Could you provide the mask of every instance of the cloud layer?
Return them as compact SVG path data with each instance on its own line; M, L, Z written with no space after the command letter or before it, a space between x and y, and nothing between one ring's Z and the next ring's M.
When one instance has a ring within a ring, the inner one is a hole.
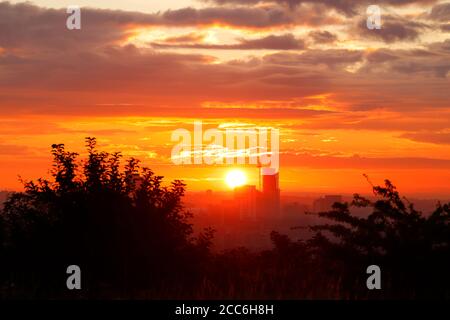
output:
M86 119L101 117L158 117L220 119L251 119L278 124L290 133L296 143L312 143L319 152L300 155L298 144L284 159L292 165L299 162L320 168L331 166L346 168L383 167L383 159L391 159L395 169L409 163L415 166L448 168L450 120L450 42L448 25L450 4L433 1L399 1L387 0L378 2L386 8L382 30L368 30L365 24L365 1L321 1L217 0L204 2L205 6L150 13L82 8L82 30L69 31L65 28L66 12L25 3L20 4L0 3L0 115L4 120L0 129L0 149L9 155L29 152L8 141L39 134L83 134L87 131L72 129L49 123L44 127L38 122L16 123L17 119L54 117L65 120L73 118ZM131 127L116 129L108 127L95 131L99 135L135 134ZM351 151L360 145L362 157L354 157ZM361 138L363 132L371 132L368 139ZM412 154L416 149L426 153ZM306 137L306 131L314 134Z

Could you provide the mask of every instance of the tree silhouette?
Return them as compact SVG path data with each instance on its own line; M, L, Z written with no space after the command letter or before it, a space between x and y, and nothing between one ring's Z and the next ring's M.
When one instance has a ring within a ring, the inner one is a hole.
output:
M199 276L197 267L208 253L212 235L210 229L195 238L190 220L191 214L183 209L181 201L185 191L185 184L177 179L168 186L163 186L163 178L147 168L140 168L138 160L130 158L122 170L120 162L122 155L117 153L98 152L95 138L86 138L88 155L86 161L77 162L78 154L66 151L63 144L52 145L53 164L51 180L39 179L35 182L31 181L24 184L25 191L13 194L6 202L0 220L2 247L3 274L10 273L7 285L14 286L16 294L42 295L56 295L65 289L65 268L72 264L80 265L83 275L83 285L88 295L95 295L107 287L116 294L131 295L143 288L162 288L172 282L193 281Z
M427 216L415 209L413 204L401 198L395 187L389 180L385 180L385 186L373 186L373 193L379 198L372 201L355 193L352 203L335 203L331 211L317 213L322 217L334 222L310 227L316 234L308 243L314 256L322 260L318 263L324 267L331 266L343 277L342 283L347 286L348 292L357 287L363 288L367 275L362 271L372 264L379 265L383 272L385 286L382 293L383 298L388 296L413 298L420 297L444 297L449 295L450 278L448 272L450 265L450 208L448 204L444 205L438 204L436 210ZM372 212L366 217L357 217L351 213L351 207L370 208Z

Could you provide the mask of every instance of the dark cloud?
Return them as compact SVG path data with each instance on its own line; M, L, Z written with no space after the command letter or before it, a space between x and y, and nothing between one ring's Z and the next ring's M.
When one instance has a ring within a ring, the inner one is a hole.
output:
M255 28L267 28L279 26L295 24L295 16L282 8L226 8L215 7L201 9L187 8L167 11L162 14L159 21L160 24L176 26L190 26L216 24L222 24L240 27Z
M440 43L430 45L430 50L421 49L401 50L380 49L370 52L366 56L366 63L361 71L372 74L401 74L413 76L417 76L446 78L449 70L450 72L450 56L443 50L446 44Z
M373 63L377 64L386 62L396 60L401 58L397 53L391 50L387 49L377 49L379 50L372 51L366 54L366 58L369 63Z
M325 44L334 43L338 39L337 35L334 34L328 31L323 31L317 30L309 33L309 35L316 44Z
M398 60L392 63L390 67L392 71L401 73L406 74L415 75L422 74L425 76L429 75L446 79L447 75L450 70L450 60L448 56L447 57L443 57L431 59L413 59L415 58Z
M279 100L288 97L317 95L329 90L327 76L312 66L277 66L260 62L252 66L229 63L211 64L212 60L209 56L196 55L161 53L130 46L126 47L110 47L92 52L80 52L66 53L60 52L44 53L23 59L20 69L5 56L0 56L0 104L14 107L2 108L1 113L37 112L42 113L100 113L128 114L132 113L145 114L192 114L192 108L200 106L204 101L218 101L239 100L244 104L259 100ZM276 113L285 113L299 116L307 111L280 110ZM259 115L271 114L270 110L255 110ZM112 100L118 107L101 107ZM228 112L236 114L236 110L221 110L222 114Z
M270 6L268 7L214 7L197 9L195 8L186 8L175 10L168 10L160 15L156 15L156 24L171 26L198 26L205 25L220 24L244 28L265 28L284 27L296 25L301 25L318 26L324 24L335 24L341 21L330 13L325 13L317 8L313 7L305 8L301 10L290 10L284 7L276 6Z
M427 143L440 144L450 145L450 133L448 132L418 132L416 133L407 133L400 135L402 136L399 137L408 139L414 141Z
M229 4L234 5L254 5L259 3L284 4L292 8L304 4L312 4L326 6L334 9L349 16L357 14L359 7L373 5L373 4L398 6L412 4L429 4L437 2L436 0L380 0L375 3L371 0L201 0L204 2L212 2L221 5L225 5Z
M7 2L0 2L0 46L4 48L21 48L47 50L82 50L86 48L95 48L116 43L129 35L129 31L126 26L132 24L157 24L157 18L153 15L108 10L86 9L82 10L82 30L70 31L66 28L66 20L68 16L65 10L59 10L43 8L27 3L22 3L14 5Z
M423 31L430 27L423 23L410 20L399 17L396 17L387 15L382 17L382 24L381 29L374 29L372 30L368 28L366 19L359 20L355 31L359 36L376 40L379 40L387 43L391 43L401 41L412 41L417 40Z
M243 39L237 44L222 45L212 44L203 44L199 43L189 44L181 44L159 43L152 43L152 46L156 48L185 48L208 49L233 50L258 50L262 49L271 50L300 50L305 49L305 44L303 40L295 38L292 34L287 34L278 36L272 35L258 39L250 40Z
M446 55L450 55L450 39L446 39L445 41L441 42L437 42L429 44L428 47L431 52L434 52Z
M311 116L321 116L320 112L304 109L302 104L285 107L276 106L277 102L290 100L299 101L313 96L330 94L333 101L325 101L324 106L335 102L338 107L353 110L384 108L388 110L417 110L425 106L436 108L448 107L449 61L446 42L418 50L390 50L366 52L362 50L328 49L329 50L307 49L301 52L278 52L259 57L222 62L210 56L201 54L179 54L122 44L131 27L143 23L158 23L153 15L90 9L84 11L83 29L101 31L91 35L65 30L65 13L57 10L43 9L28 4L14 5L1 3L0 12L10 11L0 22L9 27L0 29L0 47L5 48L0 54L0 113L5 114L115 114L190 115L200 112L206 116L244 115L251 114L260 117L284 117L301 118ZM291 48L300 49L305 46L302 41L289 34L252 40L244 39L233 49L256 48L286 49ZM212 109L202 108L203 102L218 101L226 104L238 101L243 106L241 111L232 108ZM170 44L202 40L201 33L166 40ZM274 101L270 108L245 108L252 105L260 101ZM351 72L346 69L356 66L363 65ZM31 20L33 27L27 25Z
M68 16L65 10L59 10L42 8L29 3L12 4L8 2L0 2L0 47L5 49L18 47L37 48L43 49L52 48L63 50L84 49L80 46L91 47L116 44L126 39L133 34L133 27L140 26L165 26L169 27L190 26L198 26L220 24L242 28L268 28L283 27L295 25L318 25L337 22L336 18L330 17L315 9L294 11L279 7L251 8L204 8L200 9L188 8L166 11L162 13L154 14L86 8L82 8L82 30L70 31L66 29L66 20Z
M429 15L431 19L438 21L445 22L449 22L450 20L450 3L441 3L443 4L438 4L432 8L430 15Z
M304 65L326 65L330 67L344 67L351 64L362 61L364 53L358 50L337 49L321 50L314 50L312 49L300 54L288 53L278 53L265 56L264 61L275 64L295 66Z
M377 64L402 60L403 61L409 61L413 59L419 60L420 58L422 62L426 61L422 59L427 59L433 60L445 57L438 53L435 49L440 49L444 46L444 43L435 43L434 45L429 45L429 49L433 47L433 50L419 49L415 49L403 50L399 49L395 50L383 48L367 52L365 55L366 61L370 63Z

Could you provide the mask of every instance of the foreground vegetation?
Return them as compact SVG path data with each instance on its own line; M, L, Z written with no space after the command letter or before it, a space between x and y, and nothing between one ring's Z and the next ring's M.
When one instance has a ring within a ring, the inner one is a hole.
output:
M64 145L52 145L53 160L52 179L24 183L24 191L10 195L0 215L0 294L2 298L108 298L169 299L186 298L313 299L422 298L450 298L450 205L437 204L435 212L423 214L399 195L395 187L387 180L384 186L372 187L377 199L372 201L355 194L352 203L336 203L331 211L319 213L324 220L323 224L311 227L315 235L307 241L293 241L286 236L273 232L271 236L274 249L254 254L243 248L220 253L210 252L214 232L210 228L195 236L190 220L191 216L181 205L186 185L176 180L169 187L162 186L162 178L147 168L141 168L137 159L128 159L122 169L120 153L109 154L97 150L95 138L87 138L88 159L78 162L78 155L65 150ZM66 267L72 264L80 265L82 271L83 290L68 291L66 287ZM372 264L380 265L382 272L382 290L368 291L366 285L366 267ZM353 207L369 207L372 213L363 218L352 215Z

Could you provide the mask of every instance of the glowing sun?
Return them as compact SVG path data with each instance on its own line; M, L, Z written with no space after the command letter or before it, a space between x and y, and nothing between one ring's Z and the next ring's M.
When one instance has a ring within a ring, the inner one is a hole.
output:
M231 171L227 173L225 180L225 181L230 188L235 188L243 185L247 183L247 178L244 172L236 169Z

